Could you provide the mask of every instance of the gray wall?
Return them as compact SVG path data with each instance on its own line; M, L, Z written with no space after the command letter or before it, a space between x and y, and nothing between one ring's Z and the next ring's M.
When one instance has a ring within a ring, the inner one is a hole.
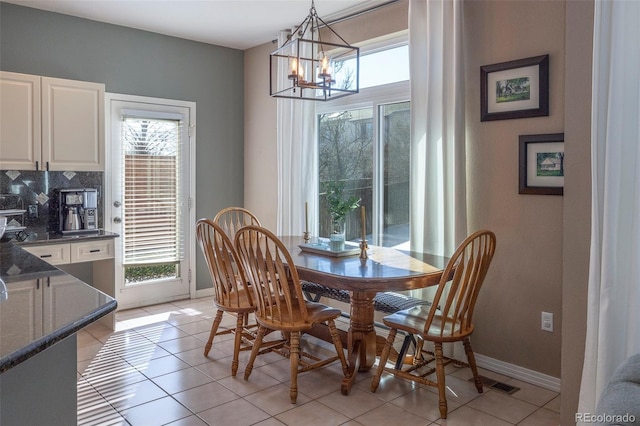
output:
M196 217L212 216L223 207L243 204L243 126L243 90L243 51L191 41L4 3L0 3L0 70L104 83L108 92L192 101L197 103ZM211 283L204 260L197 250L197 289L210 287Z

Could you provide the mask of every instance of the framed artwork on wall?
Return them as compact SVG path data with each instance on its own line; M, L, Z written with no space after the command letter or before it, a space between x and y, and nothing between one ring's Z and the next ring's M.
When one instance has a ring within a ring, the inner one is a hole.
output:
M564 179L564 133L554 134L526 135L519 136L519 194L552 195L563 195Z
M549 116L549 55L533 57L489 65L481 66L481 121L486 121L544 116Z

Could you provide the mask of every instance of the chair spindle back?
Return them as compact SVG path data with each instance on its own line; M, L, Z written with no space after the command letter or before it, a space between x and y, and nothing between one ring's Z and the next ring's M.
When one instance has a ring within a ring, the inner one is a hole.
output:
M213 221L222 227L222 228L232 242L234 241L236 232L245 225L252 225L261 226L261 225L257 217L249 210L239 207L228 207L219 211L214 217Z
M235 244L238 256L245 270L247 279L254 291L254 298L257 308L256 314L258 322L266 326L275 325L278 329L299 328L300 324L308 322L308 315L297 271L289 253L281 241L272 233L266 229L258 226L251 225L242 228L236 233Z
M470 334L473 330L473 324L472 319L477 297L485 278L495 251L496 237L492 231L482 230L474 233L466 238L459 246L450 259L444 271L425 324L424 333L437 334L444 338ZM436 324L439 324L438 334L434 329Z
M196 225L196 236L206 261L213 283L215 304L231 309L241 309L240 291L244 288L246 281L244 272L239 261L232 242L221 226L209 219L199 219ZM246 296L251 304L254 304L250 292L246 290Z

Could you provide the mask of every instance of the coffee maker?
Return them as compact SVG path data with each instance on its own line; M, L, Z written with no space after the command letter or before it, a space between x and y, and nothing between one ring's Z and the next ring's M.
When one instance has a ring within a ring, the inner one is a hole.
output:
M64 234L70 234L98 232L97 225L97 190L89 188L82 188L78 189L59 189L58 209L59 231Z

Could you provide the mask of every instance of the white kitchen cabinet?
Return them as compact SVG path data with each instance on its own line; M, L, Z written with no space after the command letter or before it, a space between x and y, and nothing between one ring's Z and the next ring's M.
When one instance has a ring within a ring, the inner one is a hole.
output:
M68 304L72 301L90 306L97 304L97 294L88 292L77 294L78 279L68 275L60 275L38 279L22 281L11 284L8 288L8 296L12 303L3 305L0 311L0 327L7 327L2 332L3 339L2 343L4 351L17 350L30 344L46 334L51 332L61 324L71 322L76 319L74 310L68 309ZM90 300L78 300L78 297L94 297Z
M71 258L71 263L88 262L104 259L114 258L114 242L113 238L108 240L99 240L87 242L71 244L70 250Z
M40 280L28 280L13 284L9 287L8 296L13 303L6 303L0 306L0 326L3 339L2 343L4 351L12 350L16 350L29 344L42 336L43 328L43 294L41 289Z
M65 242L28 246L23 246L23 249L49 263L58 267L71 275L75 276L115 299L115 246L114 239L110 239L93 239L77 242ZM111 313L99 321L113 329L115 325L115 316Z
M50 245L45 245L29 247L24 247L25 250L32 254L53 265L70 264L70 244L52 244Z
M96 171L104 171L104 84L42 77L42 159L49 170Z
M17 170L36 170L36 165L41 166L41 77L32 75L4 72L0 72L0 169Z
M114 258L114 243L113 239L103 239L91 241L72 243L59 243L22 247L27 251L32 254L53 265L59 265L73 263L90 262L98 260Z
M24 170L79 171L104 171L104 84L4 72L0 72L0 96L2 107L0 118L0 169Z
M78 280L70 275L62 275L58 276L52 276L47 279L42 279L40 284L43 291L43 308L42 312L43 324L43 330L45 334L53 331L62 324L70 323L79 319L75 310L69 308L70 301L77 306L99 306L99 302L100 296L95 292L78 292Z

